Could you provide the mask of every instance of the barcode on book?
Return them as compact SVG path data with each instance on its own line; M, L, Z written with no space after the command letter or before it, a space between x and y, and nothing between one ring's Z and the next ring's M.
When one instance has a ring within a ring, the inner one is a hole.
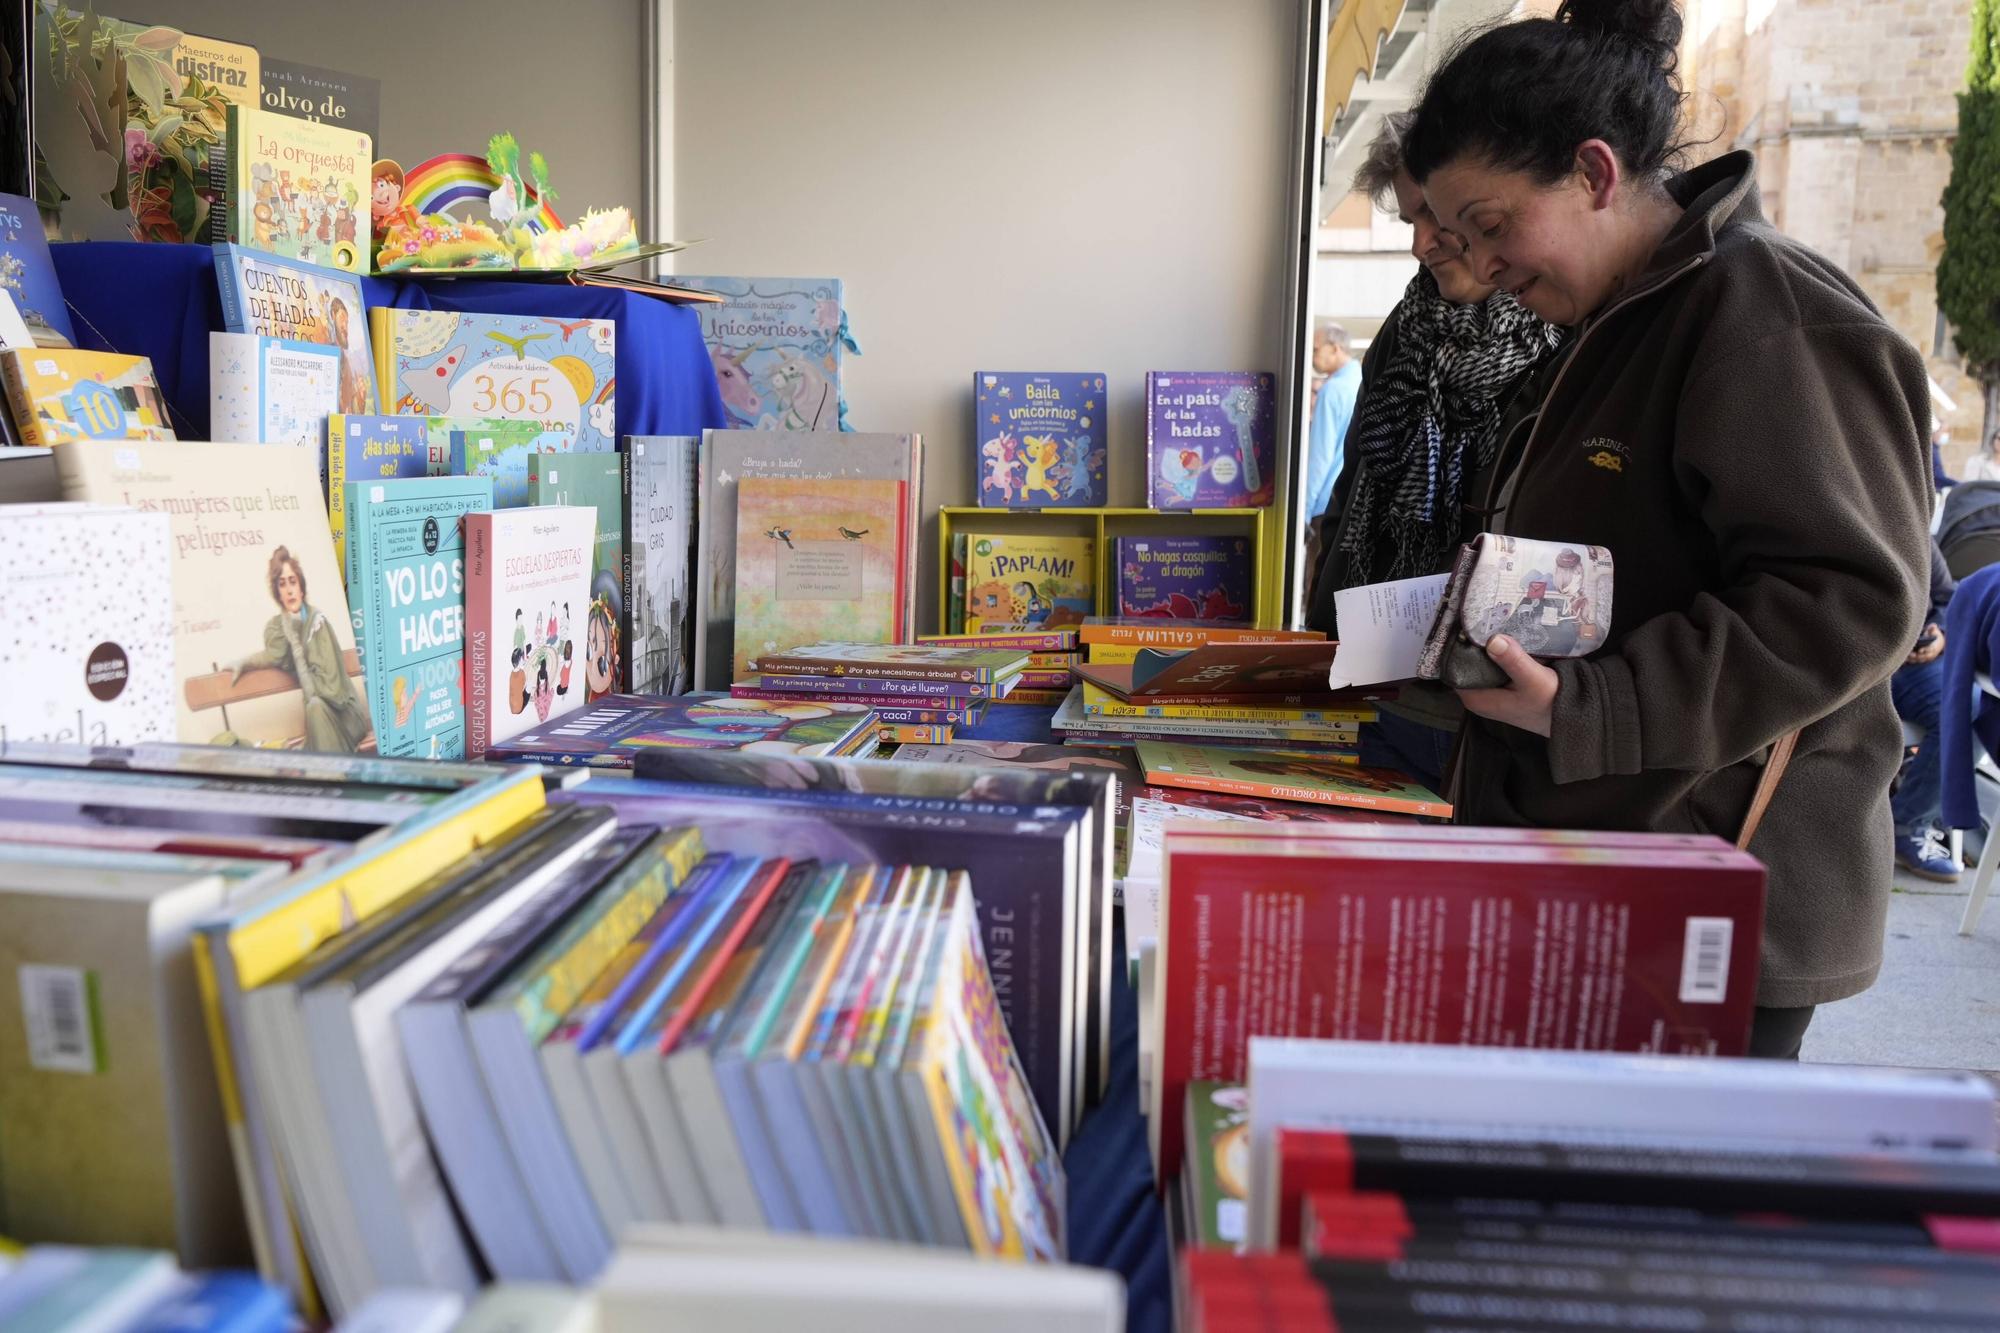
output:
M39 1070L92 1074L99 1071L91 1012L93 997L89 974L81 968L25 964L18 969L30 1066Z
M1679 998L1682 1003L1721 1003L1725 1001L1734 922L1729 918L1691 917L1686 922Z

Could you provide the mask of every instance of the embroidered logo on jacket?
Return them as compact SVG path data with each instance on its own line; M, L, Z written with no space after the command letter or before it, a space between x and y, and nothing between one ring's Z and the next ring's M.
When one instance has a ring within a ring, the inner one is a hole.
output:
M1608 437L1593 437L1582 442L1586 463L1609 471L1622 473L1625 463L1631 457L1629 447L1623 443Z

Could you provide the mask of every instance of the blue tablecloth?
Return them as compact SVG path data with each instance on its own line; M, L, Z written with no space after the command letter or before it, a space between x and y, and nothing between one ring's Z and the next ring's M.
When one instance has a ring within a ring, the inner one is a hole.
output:
M694 310L637 293L504 278L433 280L363 279L366 305L571 318L609 318L617 324L616 413L618 435L693 434L728 423ZM54 265L82 347L148 356L171 411L175 431L187 439L207 439L209 434L208 333L224 328L212 250L203 246L121 242L85 242L52 246Z

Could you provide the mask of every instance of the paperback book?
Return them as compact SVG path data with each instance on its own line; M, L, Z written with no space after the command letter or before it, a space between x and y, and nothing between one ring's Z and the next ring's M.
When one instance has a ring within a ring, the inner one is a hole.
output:
M628 455L616 453L575 455L538 453L529 455L529 503L535 505L581 505L595 510L597 527L584 648L585 701L594 701L621 689L625 676L623 630L625 619L623 577L625 554L624 498L627 488Z
M24 446L60 446L82 440L174 440L175 436L149 360L145 357L61 348L38 348L31 351L0 351L0 378L4 379L6 398Z
M333 552L315 450L291 446L196 442L67 445L57 452L65 498L167 514L172 529L177 731L180 741L352 754L373 749L374 739L348 605Z
M1047 628L1078 625L1093 611L1095 598L1094 539L1085 537L983 534L967 534L965 632L983 634L986 624Z
M29 740L84 745L129 745L144 741L172 741L176 735L172 536L166 515L125 509L56 504L21 508L0 507L0 619L14 630L0 639L0 748Z
M56 276L37 202L17 195L0 194L0 288L13 300L39 347L69 347L76 343L71 319Z
M1275 492L1275 386L1271 374L1246 372L1148 372L1147 381L1148 505L1161 510L1269 506Z
M462 418L430 418L434 454L442 430L445 474L488 477L494 483L496 508L518 508L530 504L530 459L548 438L539 422L498 420L472 421Z
M1149 783L1163 786L1375 810L1396 814L1449 817L1452 807L1440 797L1393 770L1364 768L1338 762L1335 757L1237 750L1143 740L1137 744L1138 759Z
M813 481L775 477L744 477L738 485L734 680L757 669L751 662L804 645L835 641L853 644L895 643L908 621L908 487L901 481L867 480Z
M577 664L575 632L586 609L594 554L595 514L590 508L545 506L466 515L466 705L468 713L467 756L481 759L491 746L582 707L584 686Z
M232 105L227 112L227 130L212 159L210 238L246 246L282 257L356 274L369 271L369 209L373 146L369 136L349 127L266 111L254 105Z
M345 485L350 481L372 481L446 474L442 457L433 457L429 448L426 425L422 418L344 414L336 411L328 416L324 470L336 558L346 568L346 526Z
M381 86L377 80L287 60L264 57L261 72L261 106L264 111L351 130L379 144Z
M209 335L211 439L215 441L292 444L319 450L326 438L328 416L340 410L341 354L334 346L253 335L214 332Z
M780 678L812 677L839 678L877 682L887 680L991 685L1019 673L1027 655L1017 650L997 649L992 650L883 643L819 642L761 655L745 663L747 672Z
M681 695L693 688L696 665L694 654L696 501L699 441L693 437L633 437L626 439L626 465L622 512L626 538L622 576L625 619L620 632L626 660L625 689L638 695Z
M267 253L246 246L225 243L215 246L215 271L227 331L336 346L342 353L340 412L370 414L377 410L376 380L366 310L358 274Z
M1222 536L1150 536L1114 538L1114 562L1118 573L1117 604L1119 616L1211 621L1246 626L1252 614L1251 588L1255 558L1248 539Z
M696 306L731 428L761 431L843 430L842 351L855 350L847 332L840 279L715 277L674 275L675 286L717 293L724 301Z
M377 375L386 409L401 413L508 419L537 423L542 430L533 450L522 448L519 472L525 477L527 452L612 452L618 435L615 407L616 329L611 320L564 321L557 318L380 308L368 312L373 328Z
M464 661L465 577L463 517L491 510L491 484L484 479L444 477L350 482L343 500L351 528L347 580L379 754L388 757L459 759L465 757Z
M975 462L979 478L979 506L1019 509L1104 506L1107 502L1106 445L1106 381L1101 373L1056 373L978 372L974 374Z
M489 759L624 769L633 767L634 755L645 746L727 750L755 746L759 753L838 756L853 751L874 722L868 705L833 700L798 703L708 694L693 694L669 699L624 695L606 696L550 725L535 727L488 748Z

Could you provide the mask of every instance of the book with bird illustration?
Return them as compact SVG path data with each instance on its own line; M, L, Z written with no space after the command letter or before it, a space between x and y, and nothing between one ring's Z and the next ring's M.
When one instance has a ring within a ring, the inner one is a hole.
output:
M751 659L802 645L826 642L894 644L899 638L909 595L904 557L908 536L905 482L852 479L833 481L745 476L738 483L733 680L747 677Z
M1018 509L1095 507L1107 504L1106 381L1102 373L1042 373L976 372L974 378L975 420L975 465L979 478L978 504L983 507Z
M965 632L977 634L986 623L1050 628L1079 625L1094 610L1094 539L1088 537L968 533L965 563Z
M1269 506L1273 500L1275 469L1275 380L1268 372L1147 372L1147 408L1148 506L1160 510Z
M722 303L695 305L731 428L765 431L845 430L841 383L842 350L855 350L846 332L842 280L831 278L773 278L675 275L673 285L718 294Z

